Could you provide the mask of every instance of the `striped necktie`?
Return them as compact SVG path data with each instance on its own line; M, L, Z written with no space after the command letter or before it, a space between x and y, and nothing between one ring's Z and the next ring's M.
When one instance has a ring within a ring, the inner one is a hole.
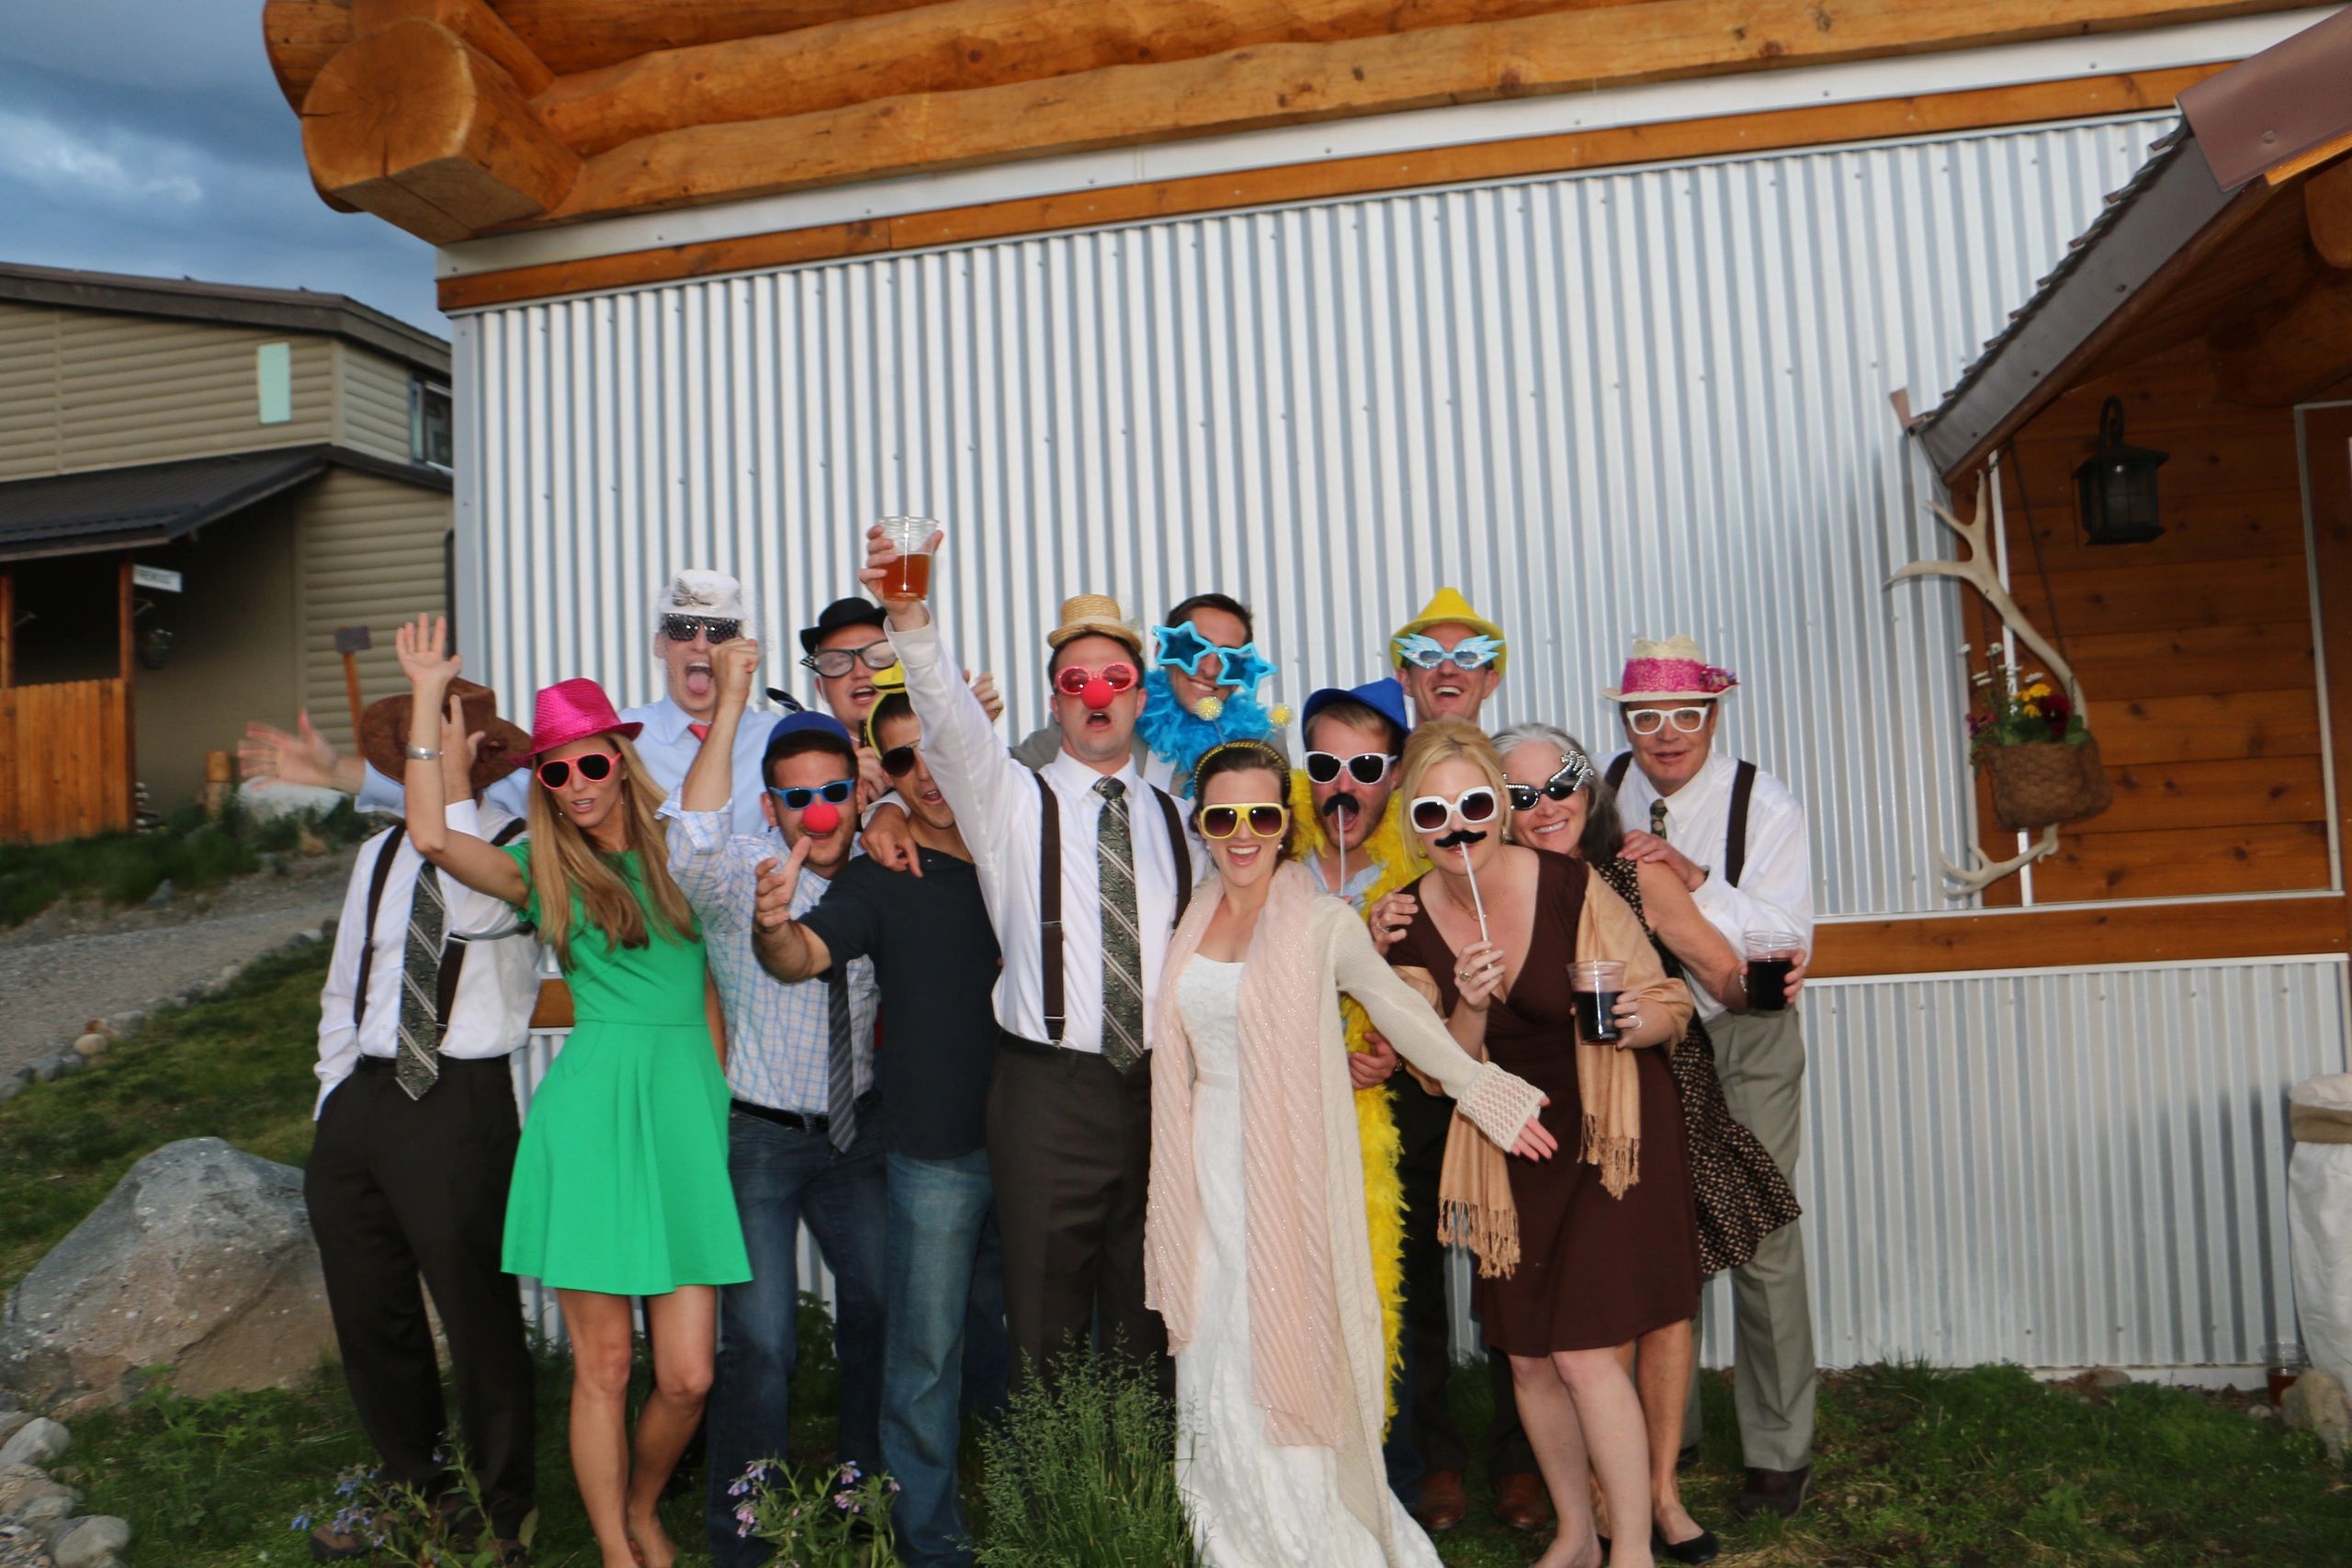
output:
M1662 798L1653 800L1649 808L1650 830L1653 835L1662 840L1668 840L1668 809L1666 801Z
M406 931L398 1023L399 1046L395 1073L396 1083L413 1100L419 1100L437 1083L441 1029L438 997L447 918L446 907L434 867L428 863L419 867Z
M846 1154L854 1139L856 1129L854 1021L845 964L837 964L826 974L829 1010L828 1138L833 1149Z
M1102 1053L1113 1066L1124 1075L1143 1058L1143 992L1138 908L1128 805L1123 782L1107 776L1093 786L1105 801L1098 825L1098 870L1102 916Z

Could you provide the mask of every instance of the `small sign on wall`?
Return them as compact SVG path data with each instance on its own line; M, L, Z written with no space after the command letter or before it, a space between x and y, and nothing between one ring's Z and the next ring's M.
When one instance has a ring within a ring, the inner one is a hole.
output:
M271 342L256 346L256 388L259 424L283 423L291 422L290 342Z
M134 563L131 570L133 587L176 593L183 592L184 582L183 574L178 571Z

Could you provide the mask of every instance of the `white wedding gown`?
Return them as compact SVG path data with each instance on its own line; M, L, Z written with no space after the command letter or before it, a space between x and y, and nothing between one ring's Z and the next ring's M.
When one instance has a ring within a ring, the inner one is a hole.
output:
M1266 1436L1265 1412L1252 1398L1252 1351L1246 1252L1244 1158L1238 1085L1238 988L1243 965L1193 957L1180 978L1178 999L1195 1057L1193 1137L1204 1228L1193 1341L1175 1357L1179 1418L1176 1473L1209 1568L1391 1568L1375 1536L1341 1503L1335 1453L1326 1447L1274 1445ZM1384 1491L1398 1554L1394 1568L1441 1568L1433 1545L1395 1497Z

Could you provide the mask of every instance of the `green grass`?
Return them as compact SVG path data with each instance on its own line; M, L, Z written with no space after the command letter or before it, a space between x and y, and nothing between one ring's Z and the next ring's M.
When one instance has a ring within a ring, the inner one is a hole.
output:
M2335 1568L2352 1562L2352 1471L2328 1461L2313 1438L2247 1418L2243 1399L2137 1385L2107 1393L2041 1384L2015 1368L1879 1367L1824 1379L1815 1499L1796 1521L1732 1522L1739 1459L1729 1391L1720 1376L1708 1379L1704 1463L1684 1480L1688 1505L1742 1562L1760 1567L1868 1564L1968 1568L2278 1564ZM316 998L327 954L318 948L259 964L221 998L161 1013L82 1075L30 1089L0 1109L0 1282L11 1283L95 1205L138 1156L171 1140L207 1134L298 1166L309 1150ZM120 1514L135 1526L130 1568L208 1568L308 1560L289 1519L328 1490L338 1469L368 1457L339 1375L328 1369L296 1390L188 1401L153 1390L127 1411L79 1419L64 1477L86 1492L85 1509ZM592 1568L596 1561L570 1478L563 1419L569 1375L553 1360L542 1364L538 1460L543 1520L535 1562L545 1568ZM790 1459L804 1465L828 1460L838 1381L822 1325L807 1321ZM1491 1524L1486 1478L1473 1474L1473 1518L1440 1542L1442 1558L1458 1568L1520 1568L1539 1544ZM1458 1407L1476 1452L1486 1421L1487 1380L1475 1372L1453 1380ZM697 1500L690 1495L668 1506L668 1524L693 1562L701 1559ZM970 1468L967 1493L978 1506L979 1471Z
M110 834L48 845L0 844L0 929L22 923L62 897L90 897L116 907L146 900L168 877L178 893L211 888L261 868L260 855L294 850L306 826L329 845L352 842L366 835L368 824L345 801L317 820L289 815L257 823L233 809L214 822L198 806L187 807L152 832Z

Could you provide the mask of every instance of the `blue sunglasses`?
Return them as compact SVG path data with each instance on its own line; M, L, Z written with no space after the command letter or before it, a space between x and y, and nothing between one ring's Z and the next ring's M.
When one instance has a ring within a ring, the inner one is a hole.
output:
M1152 630L1158 645L1157 662L1162 667L1178 669L1198 678L1202 661L1214 654L1220 660L1219 683L1252 690L1272 671L1272 665L1261 656L1253 640L1233 649L1211 644L1189 621L1174 626L1155 626Z
M854 781L844 779L833 781L820 786L783 788L769 786L768 793L775 796L788 809L804 810L819 798L837 806L848 801L854 790Z

